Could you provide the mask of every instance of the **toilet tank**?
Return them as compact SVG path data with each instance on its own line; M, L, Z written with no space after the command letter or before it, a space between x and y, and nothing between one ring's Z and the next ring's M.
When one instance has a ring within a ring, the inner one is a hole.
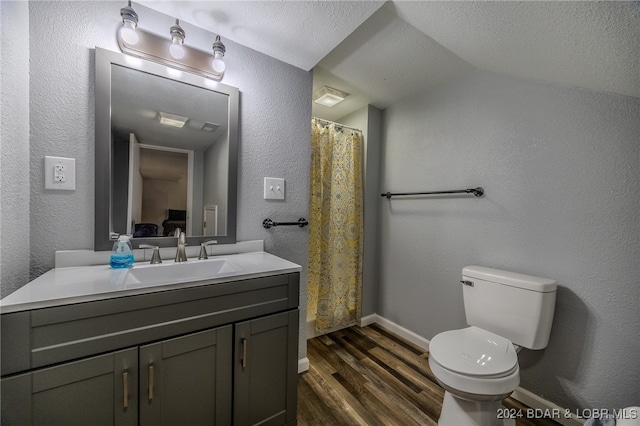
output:
M512 272L477 266L463 267L463 297L467 323L507 338L514 344L531 349L544 349L548 342L554 315L557 286L556 281Z

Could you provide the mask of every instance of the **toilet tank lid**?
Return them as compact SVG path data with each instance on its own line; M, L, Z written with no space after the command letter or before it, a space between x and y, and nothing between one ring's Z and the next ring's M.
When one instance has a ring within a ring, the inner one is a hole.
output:
M488 281L539 292L553 292L557 290L557 284L555 280L506 271L490 268L478 266L468 266L463 268L462 273L463 277L473 278Z

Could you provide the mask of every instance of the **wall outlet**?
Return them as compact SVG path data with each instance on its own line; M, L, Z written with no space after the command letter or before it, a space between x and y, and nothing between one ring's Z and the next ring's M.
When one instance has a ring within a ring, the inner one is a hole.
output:
M285 199L285 180L280 178L272 178L264 177L264 199L283 200Z
M45 168L44 172L45 182L45 189L62 190L76 190L75 167L75 159L71 158L56 157L50 156L45 156Z
M65 183L66 181L66 166L63 164L55 164L54 167L54 182L57 183Z

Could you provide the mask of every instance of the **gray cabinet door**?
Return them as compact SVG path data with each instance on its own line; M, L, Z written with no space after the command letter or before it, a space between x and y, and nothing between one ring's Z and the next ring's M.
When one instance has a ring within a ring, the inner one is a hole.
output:
M137 400L138 356L137 348L134 348L65 364L2 380L2 423L8 425L88 425L136 425L138 420L138 404Z
M297 391L298 318L299 312L297 309L236 324L234 342L234 426L255 425L284 425L295 421L296 413Z
M232 326L226 326L215 329L192 334L140 347L140 425L191 425L231 425L232 403L232 374L231 370L232 356Z

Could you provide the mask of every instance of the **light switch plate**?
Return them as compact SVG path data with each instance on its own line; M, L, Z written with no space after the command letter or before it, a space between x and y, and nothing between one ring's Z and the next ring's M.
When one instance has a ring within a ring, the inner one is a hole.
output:
M44 173L45 189L62 190L76 190L75 167L75 158L65 158L61 157L45 156L45 168Z
M280 178L272 178L264 177L264 199L283 200L285 199L285 180Z

